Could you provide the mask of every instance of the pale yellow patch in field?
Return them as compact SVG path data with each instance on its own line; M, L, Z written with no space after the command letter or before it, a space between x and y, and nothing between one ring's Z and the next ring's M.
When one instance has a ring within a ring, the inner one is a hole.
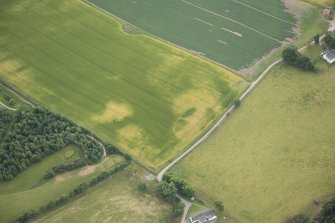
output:
M146 135L144 130L138 126L134 124L130 124L126 126L117 131L119 144L120 147L126 149L124 150L132 151L132 154L138 157L142 157L148 155L146 154L150 154L154 155L157 151L156 149L152 147L147 136Z
M15 73L16 71L22 67L22 63L19 62L19 61L12 59L7 59L5 60L0 62L1 73L5 75L12 74L10 73Z
M201 128L201 123L207 120L206 116L208 109L211 109L215 112L219 112L220 107L218 103L219 96L217 92L212 92L208 90L193 89L184 93L174 100L173 104L173 108L174 112L180 116L190 109L194 108L196 110L190 116L182 118L184 124L182 127L179 122L176 122L173 128L175 134L177 138L184 137L182 136L193 129ZM198 98L201 96L201 99Z
M119 122L123 120L128 117L132 116L133 112L132 108L127 104L110 101L110 102L107 103L106 106L105 110L101 113L92 117L93 120L99 123L110 122L116 121Z
M79 176L84 176L94 173L96 171L96 167L98 166L95 165L93 166L87 166L81 169L79 173Z

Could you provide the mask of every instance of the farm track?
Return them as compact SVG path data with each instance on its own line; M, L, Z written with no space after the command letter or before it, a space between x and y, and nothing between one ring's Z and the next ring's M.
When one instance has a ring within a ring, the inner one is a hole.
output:
M17 110L6 105L0 101L0 106L1 106L7 109L12 111L16 111Z
M209 129L205 135L204 135L197 141L188 149L183 153L164 168L160 171L156 177L156 179L160 182L161 182L164 174L177 163L185 157L208 138L213 132L215 130L221 125L234 110L236 105L232 105L221 117L214 125L213 127ZM248 89L240 96L239 100L241 101L245 99L247 95L253 91L253 90L265 77L274 67L283 61L282 59L279 59L267 67L259 77L254 81L252 83ZM179 196L181 200L184 204L185 206L183 216L181 223L185 223L186 221L186 216L188 211L192 204L192 203ZM307 44L299 49L300 52L307 48L309 44L314 43L312 42ZM324 37L324 35L323 34L320 38L321 41Z

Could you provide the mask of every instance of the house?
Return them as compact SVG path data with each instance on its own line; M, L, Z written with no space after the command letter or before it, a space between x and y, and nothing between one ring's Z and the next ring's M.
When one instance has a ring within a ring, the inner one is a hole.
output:
M215 223L217 219L217 217L212 209L204 209L191 215L188 220L189 220L188 223Z
M325 60L330 64L333 64L331 63L335 62L335 50L331 50L321 53L321 57Z

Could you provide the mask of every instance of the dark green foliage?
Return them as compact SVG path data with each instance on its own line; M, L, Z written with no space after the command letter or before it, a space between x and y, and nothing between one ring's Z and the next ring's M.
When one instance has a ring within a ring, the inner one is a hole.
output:
M67 195L65 196L61 196L59 199L51 201L37 210L33 210L25 213L19 217L16 221L18 223L23 223L27 222L31 219L52 209L56 207L58 207L68 202L77 197L86 191L90 188L107 179L116 173L121 171L126 168L129 164L130 163L125 163L118 166L112 170L107 172L103 172L88 182L84 182L79 185Z
M334 223L335 221L335 198L332 199L332 200L328 202L323 206L322 210L319 215L315 218L316 221L320 223Z
M169 183L165 181L163 181L159 183L156 188L156 193L163 199L167 201L172 202L176 201L177 189L174 183L172 182Z
M177 189L179 194L187 198L189 198L193 197L195 192L194 191L191 185L186 181L169 172L167 172L163 177L163 181L165 181L169 183L172 182L174 183Z
M0 180L10 180L18 174L34 163L41 161L45 157L63 148L68 145L74 144L80 147L84 154L85 159L94 163L101 159L103 152L97 141L87 135L83 129L77 126L71 121L65 117L51 112L44 108L38 107L20 110L14 112L0 109L0 119L1 125L0 130L2 146L5 151L0 156Z
M148 189L147 184L143 182L139 183L137 186L138 190L142 192L146 192Z
M325 34L324 41L327 45L329 48L335 49L335 35L333 33L329 32L328 32Z
M314 38L314 40L315 44L319 44L320 42L320 36L318 33Z
M224 211L224 206L222 201L215 201L214 204L216 208L222 212Z
M296 47L291 46L284 49L284 50L282 54L283 61L286 63L301 69L308 71L314 71L316 70L313 62L308 57L304 56L298 51Z
M185 205L180 201L173 207L173 211L175 216L179 216L183 213Z
M234 102L235 107L239 107L241 103L241 102L239 98L235 98L237 99L234 99L233 104Z
M86 161L82 159L76 159L78 160L74 160L72 163L66 164L61 164L53 167L43 175L43 179L47 180L52 178L58 174L59 174L76 169L77 169L86 165L87 165Z
M287 221L287 223L306 223L308 222L308 218L301 214L298 214L296 215Z
M109 144L104 148L106 148L106 152L108 155L115 154L121 154L120 150L118 148L111 144Z

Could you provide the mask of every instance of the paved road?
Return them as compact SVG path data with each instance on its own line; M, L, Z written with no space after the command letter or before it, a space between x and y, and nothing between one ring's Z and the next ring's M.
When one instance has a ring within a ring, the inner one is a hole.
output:
M12 111L16 111L17 110L6 105L0 101L0 106L5 107L7 109Z
M214 125L211 129L209 129L205 135L204 135L196 142L191 146L183 153L161 170L156 177L159 182L161 181L164 174L172 167L178 162L186 156L209 137L215 129L221 125L225 120L230 113L234 111L236 105L232 105L221 117ZM240 101L244 100L247 95L254 89L275 66L282 62L282 59L279 59L267 67L265 71L254 81L252 83L248 89L239 97ZM184 223L187 213L192 203L182 198L181 199L181 200L185 205L183 216L181 223ZM300 51L304 50L310 43L299 49L299 51ZM324 36L323 34L320 38L321 41Z

